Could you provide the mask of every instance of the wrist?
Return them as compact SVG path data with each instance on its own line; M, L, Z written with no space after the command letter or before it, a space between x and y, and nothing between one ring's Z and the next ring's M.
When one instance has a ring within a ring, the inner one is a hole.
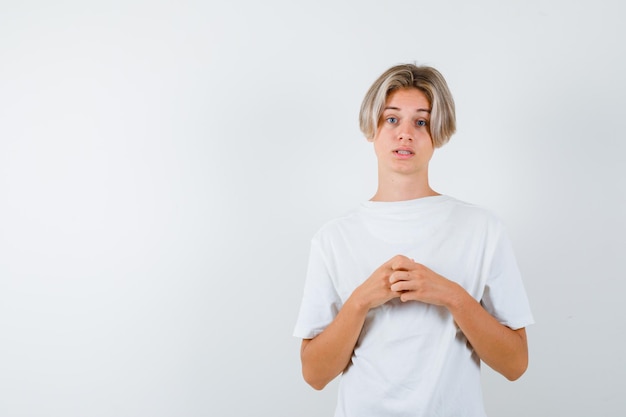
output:
M469 293L460 285L456 282L452 282L451 290L445 305L447 309L454 313L454 312L462 310L465 304L468 296L470 297Z
M358 295L356 291L345 301L343 308L346 309L346 308L354 312L354 313L361 314L365 315L371 308L367 302Z

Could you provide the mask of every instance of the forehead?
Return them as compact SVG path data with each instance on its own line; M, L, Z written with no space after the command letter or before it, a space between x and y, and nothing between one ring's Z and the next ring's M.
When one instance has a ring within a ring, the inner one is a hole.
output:
M385 103L385 109L392 107L395 109L404 110L430 110L430 103L427 97L421 90L414 88L403 88L392 91L388 96Z

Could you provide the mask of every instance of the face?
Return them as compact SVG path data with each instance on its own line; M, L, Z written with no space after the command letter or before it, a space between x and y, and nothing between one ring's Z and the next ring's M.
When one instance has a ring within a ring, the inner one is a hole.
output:
M427 174L429 162L433 154L434 149L429 131L430 109L430 104L427 98L420 90L413 88L395 90L389 95L379 122L378 130L373 140L375 152L378 159L379 172L383 174L392 173L411 175Z

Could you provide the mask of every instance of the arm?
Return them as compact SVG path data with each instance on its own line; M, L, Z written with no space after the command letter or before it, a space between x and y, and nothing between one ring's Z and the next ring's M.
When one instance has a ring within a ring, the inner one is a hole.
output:
M397 269L390 277L391 290L402 292L401 301L408 301L413 300L446 307L451 313L455 321L481 360L510 380L514 380L520 377L526 370L528 363L528 353L525 329L513 330L501 324L492 316L469 294L458 284L449 280L420 264L409 260L400 265L396 265Z
M301 348L302 373L306 382L314 388L319 390L323 388L347 367L369 310L383 304L393 298L399 297L401 293L390 290L390 277L393 272L394 265L409 259L401 256L396 256L377 269L364 283L357 287L341 308L337 315L324 331L312 339L304 339Z
M528 364L528 353L526 333L524 328L513 330L501 324L492 316L472 297L462 288L458 286L458 295L451 297L453 301L446 307L451 311L455 321L466 337L480 358L493 369L512 381L518 379L526 371Z
M301 349L302 374L306 382L317 390L321 390L347 367L361 330L368 310L365 306L361 306L350 297L346 302L330 325L321 333L313 339L303 339Z

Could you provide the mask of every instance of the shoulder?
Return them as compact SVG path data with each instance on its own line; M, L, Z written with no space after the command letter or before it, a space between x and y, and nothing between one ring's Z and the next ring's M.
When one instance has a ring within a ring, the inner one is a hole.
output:
M452 220L468 224L473 224L478 226L487 227L491 230L499 232L502 228L502 222L500 217L492 210L482 206L450 197L448 200L449 209Z
M355 228L359 223L359 210L356 208L328 221L322 225L314 235L312 239L315 242L322 244L327 243L347 233Z
M353 225L358 222L359 210L356 208L342 214L328 221L321 226L315 234L313 238L318 238L326 236L335 234L344 229Z

